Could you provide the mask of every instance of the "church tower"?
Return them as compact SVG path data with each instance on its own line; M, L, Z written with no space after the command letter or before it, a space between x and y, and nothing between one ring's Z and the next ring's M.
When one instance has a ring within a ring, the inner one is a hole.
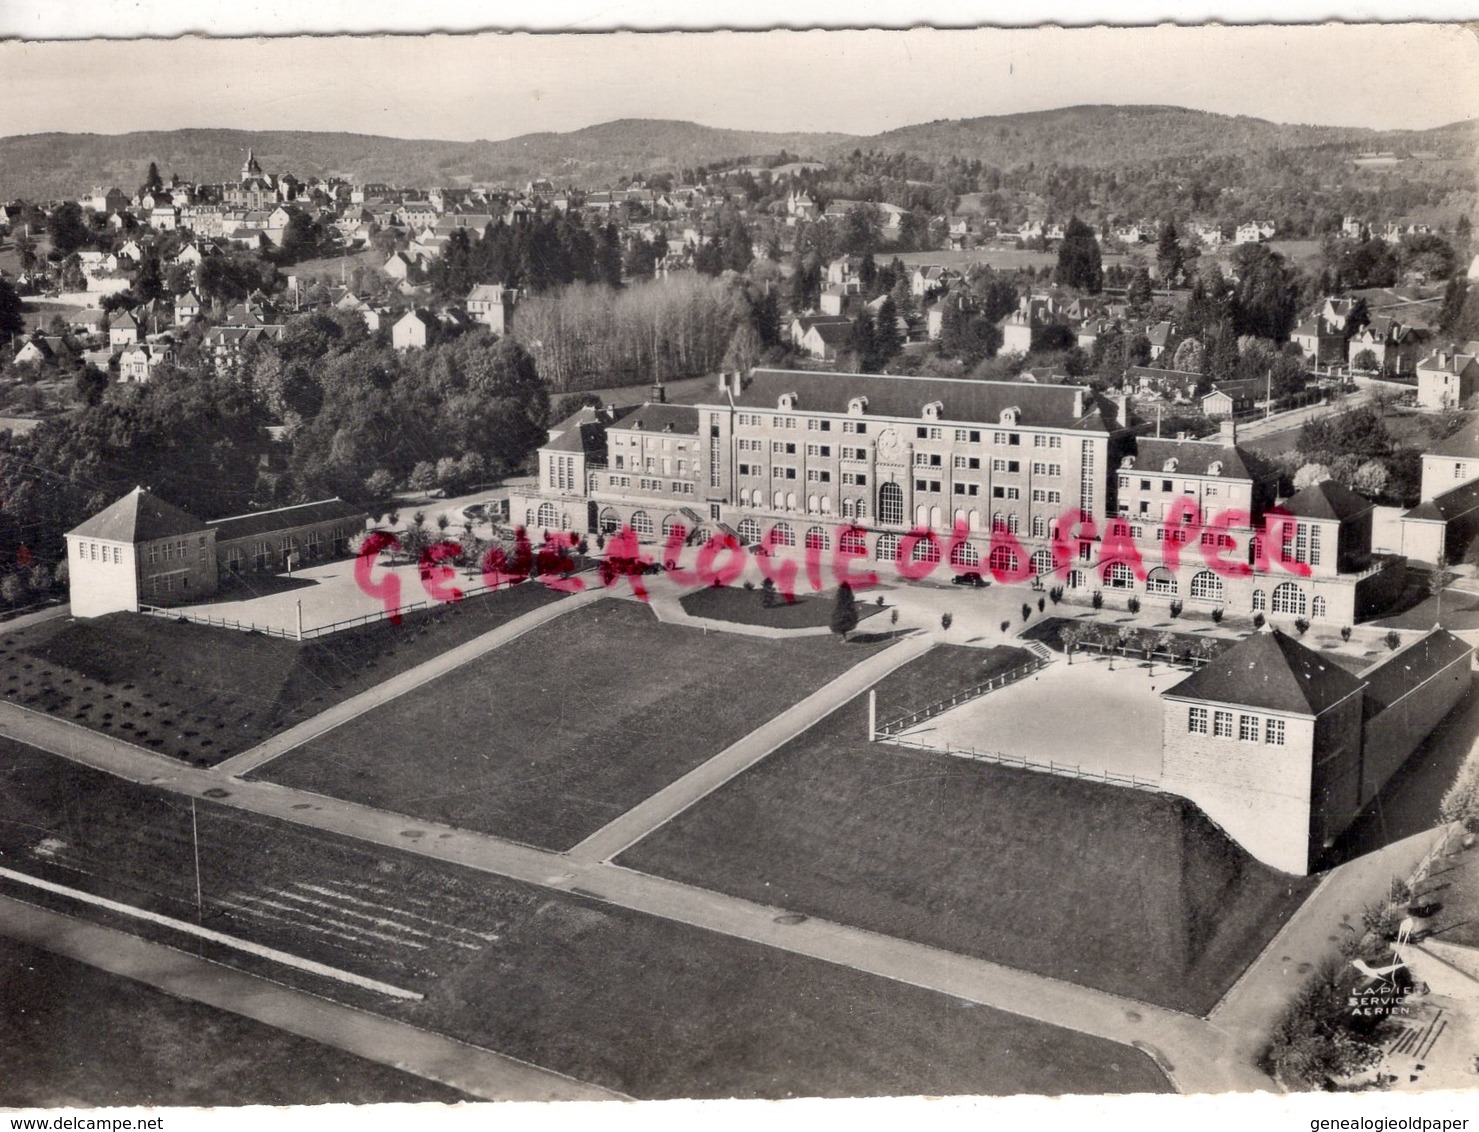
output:
M242 168L241 175L241 179L244 183L253 176L259 176L263 173L260 165L255 158L253 149L249 148L247 159Z

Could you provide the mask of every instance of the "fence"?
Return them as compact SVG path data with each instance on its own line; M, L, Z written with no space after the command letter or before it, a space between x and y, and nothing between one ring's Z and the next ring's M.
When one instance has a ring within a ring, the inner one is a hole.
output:
M328 635L351 628L387 620L392 614L383 608L363 615L301 630L284 628L195 613L179 608L160 607L140 604L139 611L147 615L188 622L205 626L245 632L254 632L289 640L309 640ZM463 600L507 586L492 586L480 581L460 588ZM401 616L449 603L419 601L399 606L395 612Z
M894 735L943 713L955 707L1015 682L1046 666L1048 661L1036 656L1032 661L992 678L987 681L930 704L915 712L891 721L876 728L877 738L883 738Z
M1060 763L1054 760L1045 762L999 752L983 752L975 749L946 746L942 748L900 736L894 736L880 740L896 745L937 754L942 753L975 761L1015 767L1022 769L1156 792L1162 791L1159 784L1151 780L1143 780L1134 775L1117 774L1107 771L1089 771L1076 764Z

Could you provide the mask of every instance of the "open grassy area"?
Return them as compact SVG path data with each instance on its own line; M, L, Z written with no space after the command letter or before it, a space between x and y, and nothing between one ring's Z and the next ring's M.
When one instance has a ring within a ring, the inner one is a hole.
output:
M642 1098L1168 1091L1150 1060L1130 1049L891 981L597 902L203 803L198 818L204 925L426 994L423 1001L395 1001L208 944L199 949L211 958ZM189 802L0 739L0 854L11 868L187 919L196 918ZM4 881L0 889L106 923L108 916ZM133 931L170 940L167 929L128 924Z
M948 698L1030 661L1033 655L1026 650L1011 646L996 646L989 648L942 644L894 671L876 685L878 722L882 724Z
M1175 1008L1199 1012L1208 1010L1313 887L1313 879L1289 877L1260 865L1218 831L1190 802L1173 797L866 742L866 701L860 697L622 854L619 863L795 911L812 914ZM1091 704L1063 704L1080 719L1085 743L1114 721L1095 718Z
M400 627L381 621L304 643L128 613L92 619L53 620L0 636L0 697L166 754L211 765L394 675L562 596L541 585L526 584L407 615Z
M0 1107L204 1106L249 1103L279 1105L336 1103L451 1102L475 1100L455 1090L211 1006L189 1001L50 952L0 937L0 986L4 986L4 1005L0 1009Z
M880 646L818 637L781 640L717 633L659 622L649 608L634 602L611 600L586 606L304 745L259 769L255 777L544 847L565 850L852 666Z
M821 594L797 593L789 603L782 595L775 595L773 605L765 606L763 592L758 588L747 590L741 587L707 587L685 594L679 602L691 616L785 629L829 627L835 604L835 595L831 593ZM861 599L858 603L859 624L886 608Z

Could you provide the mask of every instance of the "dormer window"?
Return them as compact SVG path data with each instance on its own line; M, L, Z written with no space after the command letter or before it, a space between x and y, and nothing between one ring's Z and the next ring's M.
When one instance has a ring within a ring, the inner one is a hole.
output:
M1168 472L1173 472L1177 469L1178 461L1177 457L1170 457L1163 463L1163 471Z
M866 396L860 396L849 399L847 411L849 415L857 416L865 414L867 408L868 400Z
M1002 410L1000 415L999 424L1013 426L1018 424L1020 413L1019 407L1009 407Z
M791 410L796 407L797 395L795 392L789 392L781 395L778 400L778 408L781 410Z
M936 401L926 404L923 408L923 418L929 420L938 420L943 410L943 402Z
M1213 461L1208 468L1208 474L1212 476L1218 476L1222 474L1223 465L1221 461Z
M1122 459L1121 466L1123 468L1135 468L1135 456L1131 455L1127 455Z

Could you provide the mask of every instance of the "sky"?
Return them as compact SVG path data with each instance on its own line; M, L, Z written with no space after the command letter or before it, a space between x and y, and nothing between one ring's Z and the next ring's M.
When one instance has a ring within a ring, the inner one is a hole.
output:
M189 127L325 130L458 140L505 138L536 131L566 131L623 117L684 119L714 126L771 131L833 131L865 135L928 120L1009 113L1089 103L1157 103L1291 122L1423 129L1479 114L1479 39L1460 25L1414 24L1376 25L1015 29L343 36L0 42L0 133L122 132Z

